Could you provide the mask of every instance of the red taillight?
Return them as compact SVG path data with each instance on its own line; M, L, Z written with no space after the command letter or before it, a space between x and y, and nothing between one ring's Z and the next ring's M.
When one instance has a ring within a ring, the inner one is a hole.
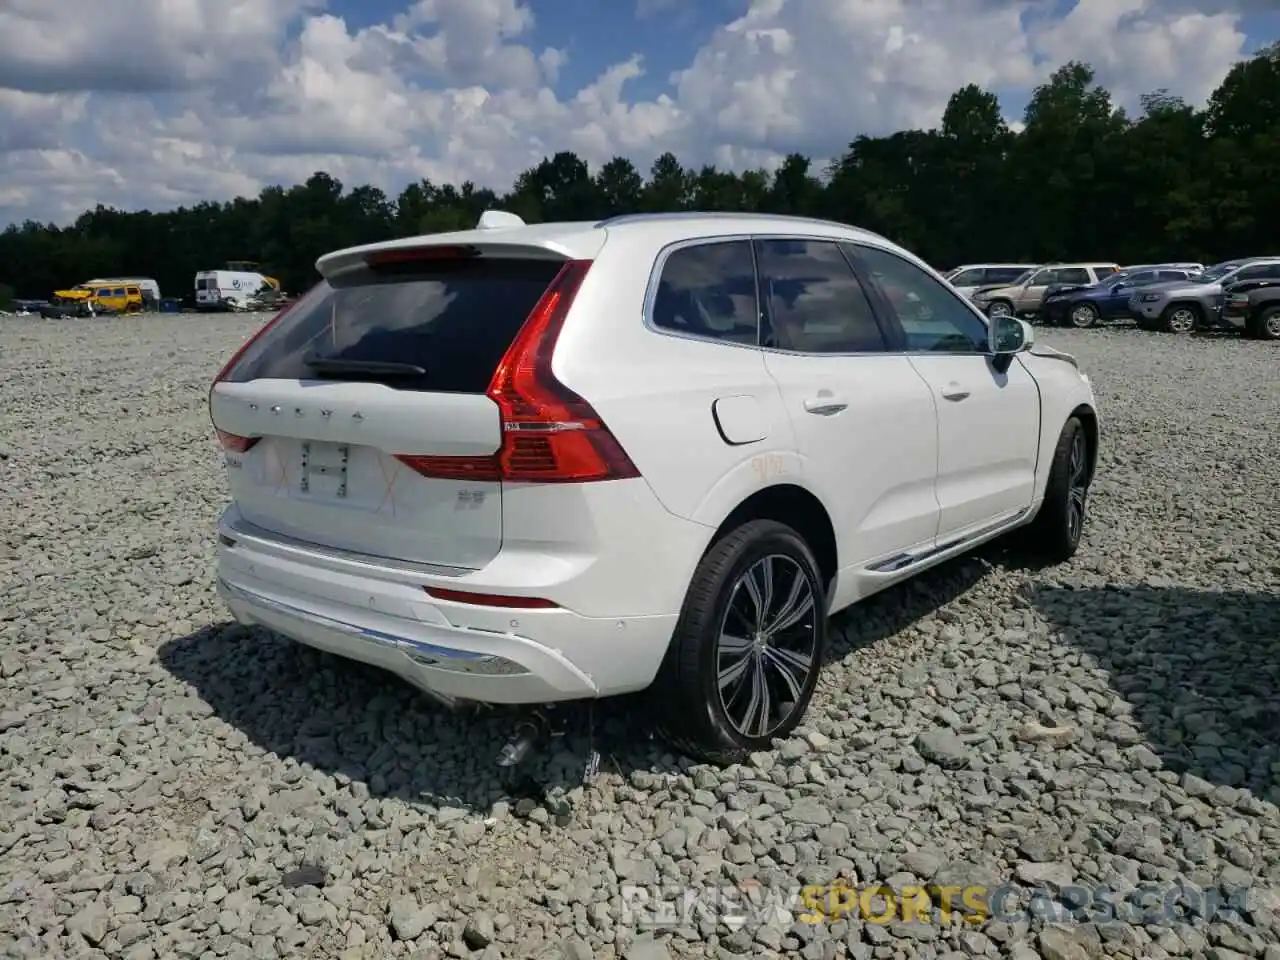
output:
M464 245L442 245L377 251L365 256L366 266L375 267L392 264L430 261L463 259L479 256L478 248Z
M423 588L431 598L452 602L473 605L519 609L557 609L557 604L543 598L485 594L438 588Z
M261 437L243 437L215 428L219 443L223 450L230 453L245 453L260 441Z
M555 379L550 365L557 338L575 296L591 265L590 261L568 261L539 300L499 364L486 393L501 410L503 441L498 454L482 457L396 455L400 461L424 476L443 479L540 483L575 483L639 477L637 468L588 402Z

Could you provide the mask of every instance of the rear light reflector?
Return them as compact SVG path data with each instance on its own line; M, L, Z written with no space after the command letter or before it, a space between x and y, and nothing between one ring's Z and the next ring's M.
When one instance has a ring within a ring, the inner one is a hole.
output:
M589 403L556 379L551 368L552 354L570 307L591 265L591 260L567 261L532 311L496 369L486 393L500 408L503 434L500 451L488 457L449 457L400 454L396 458L425 477L441 479L535 483L579 483L639 477L638 469Z
M236 435L220 429L215 428L220 446L228 453L245 453L260 441L261 437L245 437Z
M421 456L398 454L395 458L424 477L462 481L499 482L503 479L501 465L497 456L470 457L466 456Z
M424 589L427 594L434 599L463 604L514 609L556 609L558 605L544 598L486 594L432 587Z

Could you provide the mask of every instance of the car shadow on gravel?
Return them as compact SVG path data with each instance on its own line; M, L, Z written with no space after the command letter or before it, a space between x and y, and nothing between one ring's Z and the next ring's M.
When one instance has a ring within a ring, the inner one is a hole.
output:
M1166 770L1192 774L1214 785L1248 789L1255 797L1280 801L1280 594L1137 585L1131 587L1081 588L1029 586L1028 598L1070 644L1091 656L1109 675L1112 688L1132 706L1132 720Z
M453 714L389 673L296 644L266 630L223 621L163 644L158 653L160 662L173 676L191 687L217 717L242 733L254 747L339 778L364 783L371 795L442 807L485 809L501 799L546 801L553 812L560 796L582 784L592 743L601 755L601 767L623 775L678 772L694 765L647 733L648 700L641 694L588 704L565 704L551 711L560 732L521 764L517 777L503 776L495 761L526 712L500 708ZM991 568L982 559L958 559L873 597L833 619L828 664L858 649L881 642L964 593Z

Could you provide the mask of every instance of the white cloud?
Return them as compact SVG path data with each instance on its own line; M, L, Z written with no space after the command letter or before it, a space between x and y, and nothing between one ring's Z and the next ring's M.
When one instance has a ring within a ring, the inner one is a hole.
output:
M645 50L611 64L581 62L592 50L575 43L573 63L563 48L534 45L535 12L549 13L551 0L417 0L385 23L356 27L316 0L6 0L0 10L0 223L29 216L66 221L96 203L159 207L255 192L265 183L296 182L322 168L348 183L374 182L394 192L417 177L507 187L516 173L556 150L573 149L594 166L623 153L643 167L668 148L687 161L739 168L773 164L793 150L819 158L835 156L854 135L936 124L949 94L968 81L1006 93L1028 90L1067 59L1087 59L1119 100L1132 107L1141 93L1162 87L1201 102L1248 45L1235 12L1198 13L1187 0L1077 0L1067 16L1051 15L1052 0L750 0L739 17L714 29L686 65L654 76ZM595 76L577 89L564 89L565 73L594 67ZM663 0L640 0L637 16L664 12ZM642 98L634 92L641 77L660 92Z

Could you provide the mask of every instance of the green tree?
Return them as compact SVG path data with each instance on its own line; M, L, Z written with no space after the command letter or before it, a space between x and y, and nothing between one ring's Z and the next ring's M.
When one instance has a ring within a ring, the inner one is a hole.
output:
M1066 63L1031 94L1020 133L1005 123L996 95L970 84L952 95L936 130L903 130L881 137L859 136L817 176L808 157L792 153L773 171L687 167L669 151L658 157L645 177L628 158L616 157L594 172L573 152L557 151L522 173L502 195L472 183L411 182L394 198L371 185L346 186L322 170L299 185L269 185L257 195L224 202L205 201L165 212L124 211L99 205L64 227L30 221L0 230L0 284L22 298L38 298L95 276L131 274L155 277L166 295L190 294L194 273L235 259L256 260L295 293L315 282L314 261L328 250L372 241L472 228L485 209L507 209L532 222L554 219L588 220L638 211L739 210L819 216L863 226L903 244L939 266L990 259L1214 259L1277 252L1273 229L1280 211L1280 47L1278 42L1233 67L1202 111L1160 89L1144 96L1136 119L1124 116L1086 63Z

